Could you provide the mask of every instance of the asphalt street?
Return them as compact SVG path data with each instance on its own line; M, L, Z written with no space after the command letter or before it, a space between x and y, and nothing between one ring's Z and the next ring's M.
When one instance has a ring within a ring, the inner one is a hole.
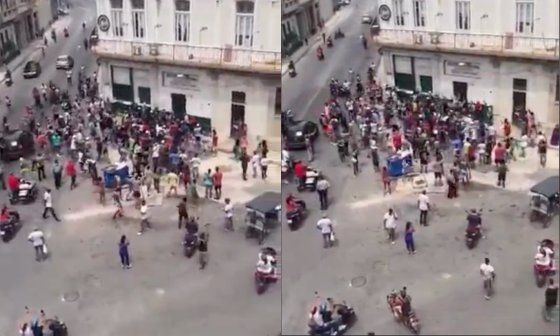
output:
M556 222L546 229L528 222L528 191L501 190L495 187L495 172L487 172L484 179L472 183L468 191L459 190L460 198L450 201L442 194L429 194L435 209L429 215L430 227L418 227L417 196L399 181L399 191L390 196L383 196L380 176L373 172L371 163L363 153L360 158L360 174L354 178L350 166L339 162L336 150L323 136L316 143L316 160L311 164L325 173L331 184L329 192L330 206L326 212L334 222L339 245L331 249L323 249L321 236L315 225L321 214L316 193L298 193L292 184L283 187L283 194L291 192L307 202L309 213L302 227L293 233L283 226L282 333L287 336L306 333L307 316L317 291L321 296L347 301L357 312L358 322L348 333L357 335L372 332L379 334L407 334L406 328L395 322L386 304L386 295L392 290L407 286L412 299L412 305L421 321L423 334L518 334L549 335L558 334L558 324L544 322L540 314L544 301L544 290L536 287L532 270L537 242L545 238L558 239L559 229ZM326 49L326 61L318 62L313 49L296 64L297 78L283 77L283 109L291 108L298 117L316 122L329 93L327 83L330 78L343 78L350 67L365 77L365 69L377 56L371 51L365 52L358 40L363 28L358 21L368 2L354 0L352 7L342 10L354 12L340 26L347 36L342 40L336 40L333 49ZM465 211L471 208L483 208L483 225L487 230L487 236L474 250L468 250L464 244ZM489 257L497 273L496 292L491 301L484 300L479 268L485 257ZM396 245L388 243L382 227L382 217L390 206L400 215ZM416 227L417 255L407 255L403 236L404 223L410 220ZM536 183L548 176L558 174L556 169L534 169L517 175L526 185ZM295 156L305 159L305 152L293 152ZM517 179L506 183L517 184Z

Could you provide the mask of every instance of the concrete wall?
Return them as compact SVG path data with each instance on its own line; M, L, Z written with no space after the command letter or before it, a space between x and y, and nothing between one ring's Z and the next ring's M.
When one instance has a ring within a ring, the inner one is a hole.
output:
M235 39L235 24L236 0L223 0L221 1L191 1L190 13L190 35L188 44L221 47L228 45L234 45ZM281 5L280 1L274 1L252 0L255 4L253 38L253 50L275 51L280 52L280 35ZM175 9L174 0L145 0L146 36L143 41L165 43L184 43L175 41L174 21ZM132 35L131 10L129 1L123 1L124 38L118 38L122 40L131 40ZM110 18L110 0L97 0L98 15L105 14ZM100 39L113 39L112 33L110 29L107 33L100 32Z
M39 29L47 29L50 23L53 19L52 5L50 0L41 0L36 2L36 4L35 11L36 9L39 25Z
M382 29L414 29L447 32L465 32L456 29L456 17L455 0L426 0L426 27L413 27L413 0L403 0L403 11L409 14L404 16L405 26L394 26L395 13L393 4L395 0L378 0L379 7L384 4L391 8L392 16L389 21L380 20ZM516 12L516 1L510 0L470 0L471 22L470 32L501 35L515 32ZM534 2L534 32L531 36L559 38L559 20L560 0L538 0ZM488 18L481 18L486 14Z
M513 79L515 78L527 80L526 107L534 112L538 121L550 124L558 123L558 102L555 102L556 76L559 68L539 63L519 62L502 59L492 59L488 57L483 57L451 54L390 50L384 50L378 73L382 84L394 85L393 60L393 55L415 57L414 69L417 89L419 89L419 74L432 76L433 90L434 92L449 98L453 97L453 81L468 83L467 98L471 101L485 101L489 104L494 106L494 113L498 114L494 120L506 118L510 119L513 108ZM479 66L478 75L454 75L444 69L445 61L450 62L466 62L473 63Z

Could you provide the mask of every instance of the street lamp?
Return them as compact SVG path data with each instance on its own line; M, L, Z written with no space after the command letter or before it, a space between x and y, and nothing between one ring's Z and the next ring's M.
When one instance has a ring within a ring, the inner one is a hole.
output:
M197 44L201 45L201 40L202 32L208 30L208 27L206 26L204 26L200 28L199 33L199 40L198 38L199 42L198 40L199 43Z

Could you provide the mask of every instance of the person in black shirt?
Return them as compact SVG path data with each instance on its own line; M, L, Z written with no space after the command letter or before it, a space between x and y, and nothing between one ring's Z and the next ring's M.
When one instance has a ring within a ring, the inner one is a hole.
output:
M208 261L208 240L209 236L207 231L205 232L200 233L199 238L198 248L199 254L199 269L204 269Z
M551 319L551 314L553 309L557 306L558 292L558 287L554 284L554 280L553 278L549 278L549 285L545 291L545 319L548 321L552 320Z

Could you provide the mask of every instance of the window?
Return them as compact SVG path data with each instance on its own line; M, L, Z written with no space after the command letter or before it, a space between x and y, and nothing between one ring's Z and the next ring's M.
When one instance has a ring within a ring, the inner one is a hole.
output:
M515 31L518 33L524 33L528 34L533 33L534 20L533 15L534 17L534 6L533 2L521 1L516 2L516 24Z
M132 0L132 21L133 37L139 39L143 39L145 36L145 21L144 4L144 0Z
M254 3L251 1L238 1L236 4L236 15L235 38L235 45L245 47L252 47L253 43L253 37L254 7Z
M175 0L175 40L181 42L189 42L190 30L190 1L182 0Z
M413 0L413 6L414 26L417 27L425 27L425 0Z
M111 5L111 8L114 9L123 9L123 0L112 0L110 1Z
M281 105L282 98L281 97L281 87L277 87L276 89L275 98L275 115L277 116L281 115L282 110Z
M246 102L246 96L245 92L237 91L232 91L232 103L235 104L239 104L244 105Z
M397 26L404 26L404 22L403 7L403 0L393 0L394 16L394 24Z
M113 34L116 37L122 37L124 34L123 23L123 19L122 21L123 14L122 9L111 9L111 18L112 22L111 22Z
M455 2L456 6L456 29L461 30L469 30L470 28L470 1L457 1Z
M513 81L513 90L518 91L526 91L527 89L527 81L526 79L522 79L514 78Z

